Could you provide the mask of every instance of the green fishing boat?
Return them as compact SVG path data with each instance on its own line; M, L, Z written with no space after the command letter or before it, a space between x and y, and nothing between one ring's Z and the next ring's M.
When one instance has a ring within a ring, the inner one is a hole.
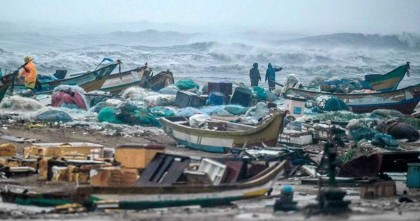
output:
M406 73L409 78L409 76L410 62L407 62L407 64L400 66L393 70L388 73L381 75L382 74L377 74L365 75L365 81L371 86L373 90L383 92L392 91L396 90L399 84L405 76Z

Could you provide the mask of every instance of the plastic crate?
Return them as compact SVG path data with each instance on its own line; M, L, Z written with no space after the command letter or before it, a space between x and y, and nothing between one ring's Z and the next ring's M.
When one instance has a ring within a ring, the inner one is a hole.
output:
M197 94L189 92L183 91L178 91L176 95L175 104L178 106L182 108L189 107L198 107L202 105L202 102L200 98Z
M245 88L237 87L231 99L230 103L233 104L238 104L246 107L251 106L252 102L252 91L249 89Z
M212 92L219 92L225 95L225 96L232 95L232 83L222 82L208 82L208 93L210 94Z
M201 162L198 170L204 172L205 172L208 174L214 185L216 185L220 184L224 177L227 169L227 166L219 162L207 158L203 158Z

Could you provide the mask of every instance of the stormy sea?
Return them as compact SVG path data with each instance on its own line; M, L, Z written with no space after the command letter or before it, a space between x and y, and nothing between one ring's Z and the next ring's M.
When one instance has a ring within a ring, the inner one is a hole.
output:
M168 69L172 71L176 79L189 78L201 83L208 81L228 81L249 84L249 70L254 62L259 63L260 72L264 75L268 62L277 67L283 67L282 71L277 73L277 82L284 82L288 75L293 74L304 84L309 83L314 77L333 78L362 78L366 74L384 74L407 62L411 63L410 77L403 80L398 87L406 87L420 82L420 35L413 33L385 34L340 33L321 35L295 34L285 34L274 32L232 32L228 34L215 32L196 32L157 30L153 29L134 31L120 31L116 30L87 33L27 30L17 29L10 25L0 31L0 69L13 70L20 66L25 55L30 55L34 57L40 74L48 75L54 73L58 69L67 69L69 74L85 71L93 70L103 58L121 59L123 63L122 71L132 69L147 62L156 73Z

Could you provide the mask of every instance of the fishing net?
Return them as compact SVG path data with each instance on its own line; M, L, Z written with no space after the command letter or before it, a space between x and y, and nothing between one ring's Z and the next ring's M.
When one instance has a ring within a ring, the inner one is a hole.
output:
M157 94L158 93L139 87L130 87L123 91L121 97L126 100L142 100L146 97Z
M379 109L372 111L370 114L371 117L386 118L400 117L404 117L404 114L396 110L384 109Z
M380 133L376 133L374 137L371 142L371 144L377 146L387 149L394 150L398 148L399 144L393 137L387 134Z
M257 123L261 119L268 115L270 111L266 104L264 102L260 102L256 105L250 108L249 109L246 113L245 115L246 117L250 117L257 121Z
M156 106L170 106L175 105L175 103L176 95L158 94L153 94L155 95L150 95L144 98L144 100L147 106L151 107Z
M372 140L374 137L376 133L373 129L368 128L364 127L360 128L358 128L350 131L350 135L352 136L353 140L358 141L362 140L363 139L368 140Z
M267 94L264 89L264 88L257 86L252 88L253 92L253 96L257 98L259 101L263 101L266 100L267 96Z
M358 119L366 117L362 114L358 114L347 111L336 111L334 112L327 112L319 113L312 115L311 114L311 118L315 120L326 121L347 122L353 119Z
M316 97L315 102L316 100L316 105L319 111L332 111L349 110L349 107L340 99L336 97L328 95L323 95Z
M15 111L19 112L20 111L24 112L29 111L35 111L45 107L45 106L38 101L34 99L30 98L27 98L15 95L15 96L8 97L4 98L2 102L0 104L0 108L6 110Z
M174 115L174 111L171 110L167 108L159 106L155 107L153 107L149 109L150 113L154 115L154 116L163 117L173 116Z
M181 109L174 115L181 117L189 117L196 114L202 114L203 112L195 108L191 107L188 107Z
M176 86L174 85L170 85L166 87L159 90L159 93L164 94L176 95L179 90L180 89Z
M191 116L189 119L189 125L194 128L199 128L203 126L207 121L211 119L208 115L202 114L198 114Z
M224 107L225 110L231 114L236 115L240 115L245 114L248 110L249 108L238 105L228 105Z
M175 84L176 87L181 90L198 89L199 89L199 85L194 82L193 80L189 79L184 79L177 81Z
M121 124L122 122L116 118L115 114L116 108L114 107L105 107L101 109L98 114L98 121L101 122L106 122L118 124Z
M74 120L65 112L57 110L49 110L37 115L35 118L37 121L48 122L70 122Z
M365 86L361 82L363 82L361 80L357 79L337 79L335 80L331 80L323 82L319 85L321 91L336 93L349 93L355 90L358 90L365 89Z
M157 121L157 117L150 113L149 112L147 108L139 107L138 107L131 103L125 102L127 103L123 103L116 108L115 115L116 119L117 119L126 124L132 125L151 126L160 126L160 124L158 120Z

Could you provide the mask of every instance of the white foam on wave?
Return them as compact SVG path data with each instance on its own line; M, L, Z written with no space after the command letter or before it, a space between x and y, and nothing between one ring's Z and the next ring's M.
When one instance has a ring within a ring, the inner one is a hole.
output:
M419 83L420 63L420 53L415 50L406 50L393 47L376 49L368 48L334 47L327 48L323 46L290 44L278 42L255 42L251 44L249 40L232 39L224 41L211 41L188 44L158 47L127 45L122 42L114 43L103 40L100 45L95 45L91 42L84 44L77 44L72 48L60 49L59 45L48 49L29 51L24 53L19 50L0 50L0 68L14 69L22 64L23 57L28 54L34 56L40 74L52 74L57 69L67 69L70 74L92 70L105 57L123 60L122 70L128 70L139 66L148 61L150 67L157 73L162 70L170 69L174 74L176 78L191 78L197 81L210 81L225 80L249 83L249 70L254 62L258 62L260 71L263 79L268 62L284 68L277 74L279 83L285 79L287 75L292 74L299 76L303 83L307 83L315 77L357 77L361 78L366 74L383 74L409 61L411 62L411 71L413 77L408 80L404 79L401 85ZM401 41L416 48L418 42L413 35L400 35ZM81 42L90 36L80 36L77 42ZM366 40L370 38L357 35L353 36L349 36ZM343 37L339 36L338 40L343 41ZM322 41L321 37L315 40ZM333 41L338 42L336 37ZM130 42L135 42L134 38Z

